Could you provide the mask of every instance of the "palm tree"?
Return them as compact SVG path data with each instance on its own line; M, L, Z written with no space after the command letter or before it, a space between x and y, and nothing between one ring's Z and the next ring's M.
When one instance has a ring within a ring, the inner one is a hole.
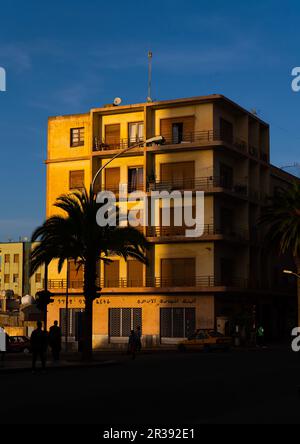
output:
M60 196L56 201L55 206L67 214L52 216L36 229L32 236L32 242L40 241L32 251L31 256L31 273L33 274L41 265L49 263L54 259L58 259L58 269L60 273L66 260L74 260L77 267L83 267L83 289L85 301L85 309L83 334L83 360L92 360L92 325L93 301L98 298L100 289L97 285L97 268L100 261L110 262L109 256L114 254L123 257L126 261L130 256L146 264L145 252L147 245L146 240L142 233L132 227L111 226L108 224L104 227L100 227L96 221L96 215L100 207L96 200L96 195L91 188L89 192L85 189Z
M292 187L285 189L279 189L274 196L270 205L265 208L259 222L267 226L267 231L266 240L279 248L279 254L292 253L298 276L300 273L300 182L295 182ZM300 327L300 281L298 278L298 324Z

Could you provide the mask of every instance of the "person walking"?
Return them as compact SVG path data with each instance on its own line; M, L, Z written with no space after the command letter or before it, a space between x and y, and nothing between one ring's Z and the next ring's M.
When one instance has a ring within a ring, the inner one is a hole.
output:
M140 352L142 348L142 344L141 337L142 339L141 327L139 326L138 325L136 330L137 342L137 352Z
M131 332L129 336L128 345L128 355L129 353L132 357L132 359L135 359L137 347L138 340L137 335L134 330L131 330Z
M42 322L38 320L37 325L37 329L36 329L32 332L30 340L31 344L32 354L32 369L33 373L35 372L36 368L36 362L39 357L41 362L42 368L42 370L45 371L46 365L46 355L48 340L46 331L42 330Z
M58 325L58 321L55 321L53 326L50 327L49 334L49 342L50 348L51 346L53 360L55 363L59 361L60 357L61 347L61 329Z

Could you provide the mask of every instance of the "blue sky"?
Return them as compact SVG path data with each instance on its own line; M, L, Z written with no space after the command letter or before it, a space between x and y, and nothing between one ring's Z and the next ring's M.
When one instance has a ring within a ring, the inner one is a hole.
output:
M0 242L28 235L44 218L46 137L48 115L83 112L111 101L116 96L123 97L123 103L143 102L147 94L147 50L153 50L153 99L168 99L215 93L222 93L249 109L256 108L262 118L271 124L272 162L279 166L299 161L300 133L299 129L300 95L291 91L291 71L294 66L300 66L300 46L299 31L300 5L298 1L263 0L259 2L231 1L173 0L129 1L69 0L45 2L29 0L25 1L11 0L0 4L0 65L7 70L7 92L0 94Z

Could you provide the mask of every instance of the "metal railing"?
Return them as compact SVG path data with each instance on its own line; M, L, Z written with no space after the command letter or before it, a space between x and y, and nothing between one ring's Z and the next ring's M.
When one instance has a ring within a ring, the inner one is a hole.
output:
M247 153L247 142L239 138L232 138L218 130L209 129L211 130L189 131L185 131L181 134L175 135L172 133L164 133L160 135L163 136L162 145L174 145L194 143L199 143L201 144L215 142L224 142L232 145L238 150ZM136 139L120 138L110 139L109 142L104 138L94 137L94 151L103 151L110 150L125 149L135 144L139 143L142 148L144 145L144 141L140 138L136 140Z
M230 238L241 240L246 240L249 238L249 234L248 230L240 227L236 228L219 228L212 224L205 224L203 227L203 233L200 238L203 236L214 236L218 235ZM168 237L185 236L186 230L191 228L183 226L172 227L158 226L150 226L152 227L147 227L146 232L147 237L159 238L162 237Z
M176 190L187 190L210 191L216 188L223 188L227 190L238 194L247 195L247 185L239 183L234 183L230 180L224 177L212 176L204 177L181 179L174 179L171 181L155 181L148 183L147 191L161 191L165 190L169 191Z
M140 138L136 140L125 138L119 139L121 138L110 139L109 143L104 139L100 139L102 138L95 137L94 140L94 151L99 151L116 150L120 149L120 150L128 148L131 146L139 144L139 145L136 149L144 147L144 141Z
M191 275L184 278L156 277L151 278L147 277L145 281L142 279L132 280L124 278L116 279L101 279L97 281L97 286L101 288L158 288L181 287L194 287L198 288L215 287L226 287L247 288L248 283L247 279L241 278L229 278L225 280L216 279L214 276L195 276ZM48 290L59 290L66 289L66 279L52 279L48 280ZM83 286L83 280L73 280L69 282L69 289L82 290Z

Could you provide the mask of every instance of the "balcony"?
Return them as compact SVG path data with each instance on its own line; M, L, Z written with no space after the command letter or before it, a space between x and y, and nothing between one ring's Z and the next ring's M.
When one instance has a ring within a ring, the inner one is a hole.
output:
M219 188L231 192L235 193L240 195L247 196L247 185L239 183L233 183L225 177L210 176L208 177L204 177L181 179L174 179L171 181L155 181L148 183L148 191L163 191L165 190L170 192L175 190L184 191L182 190L197 191L212 192Z
M183 278L160 277L146 278L145 283L142 279L134 281L124 278L108 280L104 279L100 279L98 282L98 286L103 292L106 289L131 289L135 288L140 290L142 288L145 290L149 289L152 291L156 289L178 288L203 289L220 287L239 288L246 289L248 286L248 280L245 278L233 278L222 281L213 276L188 276ZM50 279L48 282L48 290L55 292L66 291L66 279ZM82 292L83 286L83 280L73 280L69 282L69 289Z
M246 229L239 227L236 229L218 228L213 224L205 224L203 228L204 231L202 236L198 238L185 238L185 231L190 228L181 226L175 227L162 227L164 226L147 227L146 232L147 237L152 238L155 240L166 239L164 240L183 237L186 239L194 240L200 239L207 240L207 238L223 239L224 238L229 239L235 241L247 241L249 238L249 233Z
M230 139L220 131L216 130L201 130L199 131L183 132L182 134L175 136L171 133L164 133L161 145L179 145L198 144L203 145L215 142L224 142L232 146L240 152L247 153L247 143L243 140L239 138ZM131 139L121 139L117 138L113 141L110 139L109 143L104 139L95 136L93 150L94 152L101 151L120 150L125 149L138 144L140 148L144 147L144 141L140 139L134 141ZM149 144L150 147L153 144Z
M121 139L117 138L109 143L104 139L103 139L96 137L94 139L94 144L93 151L95 152L100 151L121 150L126 149L130 147L130 146L134 146L138 145L136 149L143 148L144 146L144 141L140 139L136 141L132 141L134 140L128 138L126 139Z

